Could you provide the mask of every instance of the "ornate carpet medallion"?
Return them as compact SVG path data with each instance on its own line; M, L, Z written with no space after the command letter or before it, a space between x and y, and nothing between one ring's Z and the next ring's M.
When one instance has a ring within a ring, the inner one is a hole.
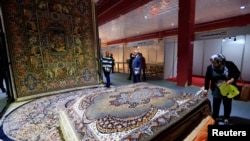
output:
M112 87L108 89L101 87L91 87L80 90L42 98L34 100L21 106L5 116L1 121L0 138L4 140L27 140L31 141L44 140L49 141L64 140L61 130L66 123L59 124L60 114L62 112L66 113L66 117L78 140L87 140L104 141L102 140L117 141L147 140L156 135L160 128L167 128L172 124L180 119L203 101L205 99L199 94L192 94L174 90L146 83L138 83L134 84L116 87Z
M179 118L181 114L185 113L201 99L200 95L190 94L170 89L145 83L138 83L125 86L116 87L95 93L91 95L84 95L68 107L68 114L70 119L80 135L87 135L86 131L82 132L82 128L88 128L91 132L91 136L97 140L138 140L143 135L147 135L152 136L154 133L154 128L168 125L168 123Z

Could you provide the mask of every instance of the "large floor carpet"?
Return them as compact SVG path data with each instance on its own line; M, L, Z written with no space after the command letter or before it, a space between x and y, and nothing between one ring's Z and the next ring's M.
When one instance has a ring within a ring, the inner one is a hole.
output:
M59 141L63 140L59 128L59 122L58 124L59 116L59 111L64 110L68 102L75 99L80 96L85 94L94 93L95 91L99 91L102 87L96 87L92 88L88 88L77 91L74 91L57 95L51 96L46 97L33 100L19 107L8 114L3 118L0 131L0 138L5 141L11 140L20 141Z
M30 141L59 141L64 140L60 129L59 120L59 111L68 111L69 116L73 116L72 122L77 125L76 128L80 129L82 133L82 140L99 140L96 136L98 134L104 134L100 140L104 139L122 140L124 136L131 138L137 138L136 135L141 137L141 133L152 134L151 126L157 126L154 124L162 124L166 125L172 117L179 118L179 113L175 113L177 108L181 112L184 108L187 112L190 107L197 102L197 99L193 99L194 95L190 95L186 93L172 91L169 89L161 87L157 87L142 83L137 86L132 85L128 86L113 87L110 89L99 87L88 88L61 94L33 100L19 107L6 115L2 121L0 132L0 138L5 141L11 140ZM107 128L105 122L115 122L131 122L131 125L124 125L121 130L119 126L113 125L112 128ZM75 109L73 114L72 112L72 108L75 104ZM155 119L149 125L148 121L152 119ZM136 128L144 124L143 128ZM133 91L132 96L128 91ZM108 102L101 99L109 99ZM114 134L111 138L110 133ZM141 122L140 118L144 118ZM137 109L135 111L130 109ZM94 102L100 102L97 104ZM85 128L87 124L88 128ZM122 134L121 131L125 131ZM135 134L129 134L133 132ZM114 138L115 135L118 138Z

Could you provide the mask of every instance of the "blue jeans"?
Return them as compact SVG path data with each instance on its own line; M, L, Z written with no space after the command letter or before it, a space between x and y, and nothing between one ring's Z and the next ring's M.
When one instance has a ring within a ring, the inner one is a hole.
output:
M105 87L109 88L110 86L110 72L108 72L104 71L104 75L106 79L106 83Z
M133 82L136 83L141 82L141 77L140 73L136 75L134 73L133 76Z

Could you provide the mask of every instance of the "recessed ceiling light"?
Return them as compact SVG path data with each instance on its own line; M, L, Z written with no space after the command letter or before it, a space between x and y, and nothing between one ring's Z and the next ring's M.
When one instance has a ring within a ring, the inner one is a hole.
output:
M245 6L241 6L240 9L245 9Z

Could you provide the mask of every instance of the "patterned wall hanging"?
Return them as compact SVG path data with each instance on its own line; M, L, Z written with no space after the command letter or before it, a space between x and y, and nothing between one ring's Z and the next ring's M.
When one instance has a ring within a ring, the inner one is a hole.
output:
M59 90L65 90L84 86L93 85L98 83L97 72L97 64L96 59L97 55L97 38L95 22L94 3L90 0L34 0L9 0L4 2L3 10L8 46L10 54L16 94L15 97L18 98L30 96L42 95L45 93L53 93Z

